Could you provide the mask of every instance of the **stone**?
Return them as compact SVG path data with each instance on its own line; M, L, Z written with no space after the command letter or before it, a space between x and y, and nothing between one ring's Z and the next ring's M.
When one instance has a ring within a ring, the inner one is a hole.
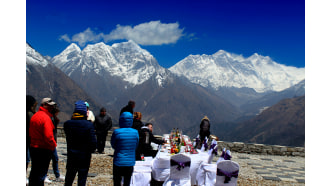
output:
M96 177L97 175L97 173L88 173L88 177Z
M287 147L281 147L280 150L282 152L286 152L287 151Z
M264 176L263 175L263 179L268 180L277 181L281 181L278 177Z
M305 183L305 179L296 179L298 183Z

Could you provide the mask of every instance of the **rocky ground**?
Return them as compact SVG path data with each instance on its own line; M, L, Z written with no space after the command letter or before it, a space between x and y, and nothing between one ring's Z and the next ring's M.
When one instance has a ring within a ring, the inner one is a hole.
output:
M296 186L305 185L305 158L299 157L276 156L264 155L255 155L238 153L232 152L232 160L238 162L240 166L238 185L244 186L251 185L255 186L262 185L271 186L294 185ZM93 154L89 174L86 185L91 186L97 185L104 186L113 186L112 173L112 159L113 151L110 146L109 142L107 142L105 152L105 154ZM66 168L65 170L66 160L66 145L65 138L58 138L58 145L57 149L59 157L59 167L61 175L65 176ZM50 163L48 176L52 183L45 183L45 185L64 185L64 182L56 182L52 169L52 165ZM74 183L75 186L77 183L77 176ZM29 174L30 168L28 168L27 177ZM215 161L219 157L215 157Z

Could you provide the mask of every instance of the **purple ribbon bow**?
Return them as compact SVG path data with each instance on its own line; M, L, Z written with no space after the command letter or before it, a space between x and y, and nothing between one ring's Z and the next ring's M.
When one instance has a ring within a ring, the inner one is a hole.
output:
M196 146L198 146L199 142L199 138L197 136L196 141Z
M205 150L208 149L208 145L206 140L204 140L204 144L203 142Z
M238 170L233 172L228 172L218 169L217 170L217 175L220 176L225 176L225 178L224 183L228 183L231 179L231 177L233 177L237 178L238 176L239 171Z
M226 151L222 151L221 157L223 157L225 161L226 160L231 160L231 156L227 154L227 152Z
M213 154L218 155L218 149L216 148L214 148L212 152Z
M178 167L176 169L180 171L181 169L182 167L182 169L186 167L184 166L190 166L191 162L190 161L186 162L182 162L176 161L171 159L170 162L170 164L171 166L178 165Z
M218 144L214 143L212 145L211 143L210 149L212 149Z

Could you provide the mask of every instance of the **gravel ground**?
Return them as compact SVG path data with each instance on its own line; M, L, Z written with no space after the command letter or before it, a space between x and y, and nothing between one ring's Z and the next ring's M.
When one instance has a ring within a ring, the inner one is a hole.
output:
M304 181L305 179L305 158L299 157L276 156L264 155L257 155L237 153L232 152L232 160L238 162L240 166L238 185L243 186L247 186L251 185L256 186L260 185L273 186L292 185L296 186L305 185ZM113 151L110 146L110 142L106 142L105 154L92 154L91 166L90 167L89 174L86 185L91 186L97 185L104 186L113 186L112 173L112 157ZM58 147L57 147L59 158L59 168L61 175L65 176L66 168L65 170L66 160L66 145L65 138L58 138ZM52 165L50 163L48 174L49 179L52 180L52 183L45 183L46 186L55 185L64 185L64 182L56 182L52 169ZM27 176L29 175L30 167L29 165ZM77 175L74 184L77 185ZM213 160L216 161L217 157Z

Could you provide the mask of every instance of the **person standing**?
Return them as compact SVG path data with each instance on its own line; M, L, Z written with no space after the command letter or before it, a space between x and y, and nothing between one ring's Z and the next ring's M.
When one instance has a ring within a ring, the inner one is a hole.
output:
M144 125L141 120L142 119L142 115L141 112L134 112L133 120L133 124L132 128L137 130L139 134L139 139L140 137L140 133L141 129L143 126ZM139 144L136 150L136 160L141 160L141 154L140 150L141 152L140 148L141 148Z
M138 129L138 133L141 129L142 126L143 128L143 124L141 120L142 119L142 115L141 112L134 112L133 119L133 124L132 128L136 129L137 131Z
M32 117L30 123L29 131L30 141L30 152L32 163L31 171L29 178L29 186L35 186L44 185L44 179L47 174L49 165L53 151L54 151L57 145L53 134L54 126L51 119L52 115L51 113L56 103L50 98L43 98L39 110Z
M210 122L208 117L206 116L203 117L205 118L202 118L200 125L200 133L199 131L200 140L198 145L198 149L200 149L205 139L205 137L209 138L210 134Z
M56 181L64 181L65 179L66 178L62 175L60 175L60 170L59 172L58 163L59 159L58 157L57 150L55 147L55 151L54 149L51 159L52 163L53 171L55 175ZM60 111L57 105L55 103L52 113L53 116L52 119L54 126L54 131L53 131L55 140L57 143L57 127L60 121L58 117L56 116L58 115ZM52 182L47 175L44 181L48 183L50 183Z
M91 121L93 124L95 122L95 118L94 114L89 108L89 103L87 102L85 102L87 109L87 120Z
M104 154L104 150L107 134L108 136L108 131L111 129L112 125L112 121L111 117L106 114L106 110L103 106L100 110L100 114L95 117L95 122L94 124L96 132L97 140L97 152L100 153Z
M148 123L143 127L141 129L140 135L140 139L139 146L141 155L142 154L144 154L144 156L152 156L154 159L155 155L156 157L157 151L153 150L151 143L152 142L156 144L163 144L166 142L163 140L159 140L155 138L152 132L153 132L153 125L152 123Z
M86 105L84 101L79 100L75 104L75 108L71 120L66 121L64 124L64 129L66 137L67 145L67 164L66 168L67 170L65 178L65 186L71 186L78 171L78 185L82 186L86 184L88 172L89 170L92 152L94 152L96 148L96 139L93 124L87 120L87 109Z
M120 114L120 115L124 112L130 112L133 116L134 111L133 113L133 109L135 108L135 101L131 100L127 103L129 104L127 105L121 109Z
M121 184L122 177L124 177L124 186L129 186L135 163L135 151L138 145L139 137L137 130L131 128L133 123L133 115L129 112L123 112L119 119L119 124L120 128L113 131L111 139L111 144L114 150L113 167L113 174L114 186L120 186Z
M30 142L29 131L30 121L32 117L36 112L37 101L36 100L33 96L29 95L27 95L26 98L26 170L27 172L28 165L30 161L30 151L29 153L30 146ZM28 180L27 178L27 182L28 184Z

